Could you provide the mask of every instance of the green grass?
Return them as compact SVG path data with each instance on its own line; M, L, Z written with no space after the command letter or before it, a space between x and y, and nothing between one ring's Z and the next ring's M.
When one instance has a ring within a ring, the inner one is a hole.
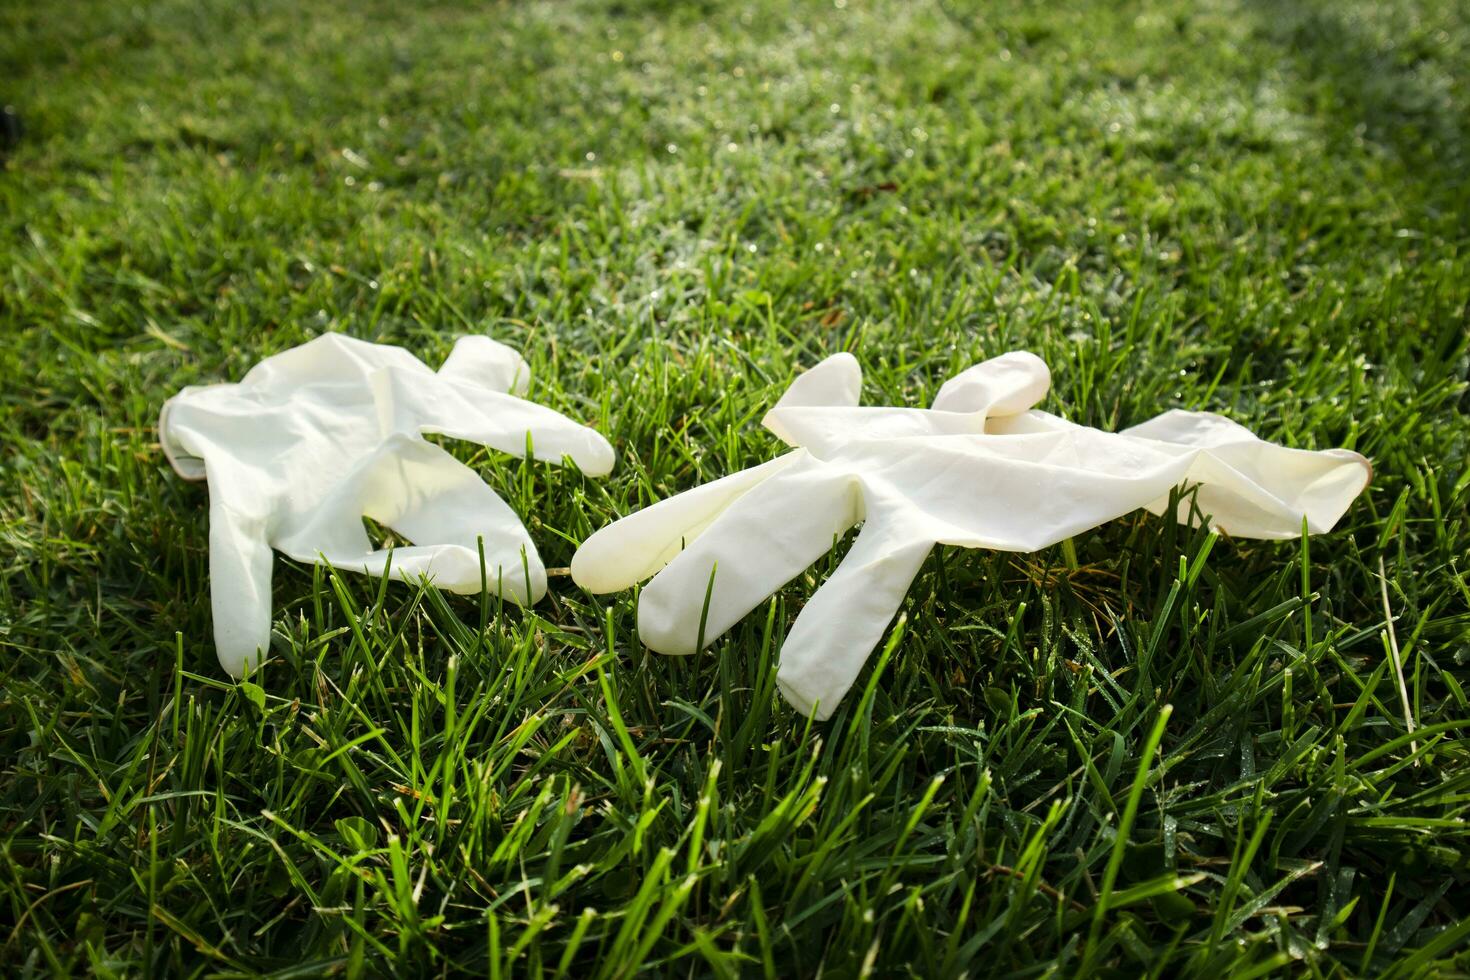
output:
M29 130L0 167L0 956L8 973L633 975L1318 976L1470 974L1470 463L1470 254L1470 9L1426 0L1164 0L1154 3L913 2L355 4L164 2L0 6L0 101L16 104ZM1031 557L945 550L926 565L884 647L830 723L806 724L774 694L774 659L791 618L831 564L794 583L701 657L665 660L637 643L634 594L589 597L563 576L533 613L279 562L275 657L256 686L228 682L209 639L206 491L170 474L152 429L160 403L184 384L224 378L327 329L404 345L436 364L458 331L483 330L524 350L538 371L533 396L605 431L619 448L618 470L603 482L453 444L524 516L550 567L604 522L777 452L757 419L800 368L844 348L864 363L868 403L923 404L954 369L1014 347L1036 350L1056 375L1048 409L1110 429L1176 406L1222 411L1290 446L1355 448L1374 459L1378 476L1335 532L1303 543L1228 542L1138 514ZM1416 731L1410 734L1387 651L1380 560Z

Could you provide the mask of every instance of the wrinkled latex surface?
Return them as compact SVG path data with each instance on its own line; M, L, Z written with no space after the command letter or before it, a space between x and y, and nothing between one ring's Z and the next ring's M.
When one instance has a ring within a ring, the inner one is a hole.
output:
M696 652L707 591L710 600L702 637L708 646L769 596L828 552L838 537L860 522L863 528L838 568L809 600L784 641L777 677L779 689L798 710L823 720L831 715L892 620L923 561L936 544L1019 552L1038 550L1140 508L1163 514L1175 486L1197 486L1194 503L1216 529L1238 538L1284 539L1330 530L1372 476L1367 459L1349 450L1302 451L1268 443L1223 416L1174 410L1120 433L1101 432L1034 409L1050 388L1048 367L1032 353L1012 352L971 367L943 385L930 410L858 406L861 369L848 353L832 356L798 379L763 420L766 427L796 449L775 459L660 502L592 534L573 557L573 579L594 593L621 590L654 575L639 597L640 637L654 651L678 655ZM1176 519L1189 521L1187 497Z
M186 479L207 479L210 501L209 563L215 644L223 669L239 677L256 662L270 642L272 548L304 563L324 559L337 568L410 581L426 577L442 589L475 594L482 589L481 536L488 589L524 605L536 602L546 591L545 569L520 519L475 472L421 436L433 433L476 443L524 457L529 437L536 458L557 462L568 456L588 475L605 475L614 463L613 449L599 433L521 397L529 383L529 367L515 351L484 336L462 337L437 373L403 349L329 334L259 362L239 383L186 388L164 404L159 423L160 441L173 468ZM363 525L366 515L414 544L389 551L374 548Z

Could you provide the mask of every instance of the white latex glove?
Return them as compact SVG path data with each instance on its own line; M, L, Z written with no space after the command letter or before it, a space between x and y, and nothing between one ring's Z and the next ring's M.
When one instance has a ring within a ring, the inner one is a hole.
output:
M215 642L222 667L240 677L264 655L271 632L272 548L306 563L323 558L336 568L381 576L390 566L390 551L373 549L362 521L366 515L415 544L391 551L391 577L414 582L425 576L438 586L461 594L481 591L480 537L489 590L523 604L535 603L546 590L545 570L522 522L472 470L421 436L433 433L471 441L521 457L531 444L536 458L557 462L568 456L588 475L606 475L614 463L613 449L600 434L550 409L519 398L529 384L529 367L516 351L480 335L461 338L437 373L403 349L328 334L260 362L238 383L185 388L164 405L159 422L160 441L171 466L186 480L208 479L210 502L210 576Z
M850 354L831 356L795 382L762 423L796 451L668 499L604 528L586 540L572 561L573 579L594 593L617 591L658 573L640 595L638 632L650 649L671 655L696 652L707 591L710 597L703 635L706 646L833 547L835 540L860 521L864 527L847 555L798 616L781 651L777 685L794 707L823 721L831 715L893 618L922 563L936 543L1017 552L1035 551L1142 507L1162 514L1174 487L1198 483L1197 505L1215 527L1234 537L1285 539L1300 535L1304 517L1311 533L1328 531L1371 478L1367 459L1345 449L1311 453L1266 443L1227 418L1175 410L1121 433L1103 433L1030 408L1047 394L1051 376L1033 353L1013 352L971 367L942 386L931 410L857 407L862 373ZM1176 517L1188 522L1187 503Z

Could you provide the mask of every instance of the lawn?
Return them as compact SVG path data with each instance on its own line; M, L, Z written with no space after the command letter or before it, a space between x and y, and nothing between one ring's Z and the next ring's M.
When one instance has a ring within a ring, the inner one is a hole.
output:
M924 0L448 3L19 2L0 5L0 98L26 125L0 167L0 960L6 973L579 976L1466 976L1470 968L1470 185L1470 7L1427 0L1161 0L1157 3ZM1032 556L944 549L928 561L882 647L831 721L809 724L774 693L775 656L790 622L838 556L794 582L702 656L664 659L637 642L634 592L592 597L560 574L534 611L278 561L273 658L255 684L234 684L215 662L207 595L207 491L168 470L154 428L160 404L183 385L223 379L326 330L403 345L436 366L458 334L481 330L524 351L537 373L531 396L607 433L619 460L606 480L447 442L522 514L549 568L565 568L578 542L614 518L777 453L759 417L800 370L841 349L863 362L866 403L924 405L958 368L1012 348L1035 350L1054 371L1047 410L1112 430L1176 407L1219 411L1288 446L1354 448L1374 460L1376 480L1332 533L1293 543L1235 542L1139 513ZM1389 622L1404 662L1401 690L1389 656Z

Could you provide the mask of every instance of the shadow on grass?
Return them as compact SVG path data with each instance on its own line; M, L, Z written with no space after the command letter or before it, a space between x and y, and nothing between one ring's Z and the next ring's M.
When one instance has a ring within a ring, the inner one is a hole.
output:
M1398 160L1429 197L1447 199L1465 210L1463 192L1470 163L1466 130L1470 117L1454 82L1466 66L1448 31L1401 9L1372 23L1357 4L1320 3L1315 0L1249 0L1248 6L1259 18L1259 35L1285 49L1295 61L1304 101L1315 114L1341 116L1340 138L1350 141L1370 140Z

